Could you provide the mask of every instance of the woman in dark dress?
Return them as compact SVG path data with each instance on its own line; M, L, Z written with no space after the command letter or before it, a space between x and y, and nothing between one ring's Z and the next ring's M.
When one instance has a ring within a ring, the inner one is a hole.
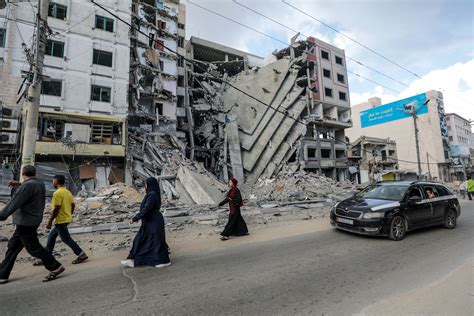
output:
M158 182L155 178L151 177L146 180L145 188L146 194L140 206L140 211L130 220L133 222L142 221L141 226L133 242L132 248L126 260L122 261L122 265L127 267L150 266L154 266L158 268L162 268L171 265L165 235L165 231L164 218L160 211L161 203L161 199L160 190Z
M225 241L229 239L229 236L239 236L248 235L248 231L247 226L241 214L241 207L243 206L243 202L240 190L237 187L238 180L233 177L229 181L229 187L230 189L225 198L218 206L223 206L224 204L229 203L229 219L227 224L224 230L221 234L221 240Z

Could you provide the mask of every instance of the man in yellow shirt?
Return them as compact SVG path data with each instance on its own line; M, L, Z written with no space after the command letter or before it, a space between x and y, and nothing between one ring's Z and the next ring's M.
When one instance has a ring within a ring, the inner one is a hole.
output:
M53 211L46 228L51 230L48 235L46 250L52 254L58 235L64 243L70 247L77 256L77 258L71 263L78 264L87 261L88 257L75 241L72 239L68 230L68 226L72 221L72 215L75 209L75 205L72 193L68 189L64 187L65 181L65 177L62 175L55 175L53 178L53 185L56 190L53 195L52 202ZM54 227L52 227L54 222Z

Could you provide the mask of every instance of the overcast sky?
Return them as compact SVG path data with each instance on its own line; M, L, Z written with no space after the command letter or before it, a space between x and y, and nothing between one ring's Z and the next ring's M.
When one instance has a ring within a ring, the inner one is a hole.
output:
M285 45L200 8L191 3L197 4L240 22L287 43L295 33L238 5L236 1L306 35L311 35L346 50L346 55L406 84L406 86L348 60L348 70L378 83L374 84L349 73L349 81L351 93L351 104L355 105L375 96L381 97L384 104L401 98L435 89L444 92L446 112L455 112L469 119L474 119L474 1L470 0L364 0L285 0L290 4L344 33L406 68L409 72L398 67L296 10L279 0L184 0L187 12L186 37L196 36L265 57L275 50ZM410 72L418 74L421 78L414 77Z

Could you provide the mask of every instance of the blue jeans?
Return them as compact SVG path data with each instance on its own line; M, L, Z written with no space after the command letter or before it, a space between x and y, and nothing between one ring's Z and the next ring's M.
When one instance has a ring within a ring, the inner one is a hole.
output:
M68 223L64 224L55 224L51 230L48 235L46 250L51 254L52 254L56 242L56 238L59 236L63 242L71 248L76 255L80 255L83 251L79 246L71 237L68 230Z

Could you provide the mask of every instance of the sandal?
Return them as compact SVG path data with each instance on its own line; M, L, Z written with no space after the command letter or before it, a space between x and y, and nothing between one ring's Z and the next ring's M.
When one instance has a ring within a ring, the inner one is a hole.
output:
M225 241L229 240L229 237L222 236L220 239L221 241Z
M6 284L10 281L8 279L0 279L0 285Z
M79 264L84 262L90 258L85 254L84 253L80 255L76 258L76 259L72 261L72 264Z
M55 280L59 275L65 271L65 269L62 265L58 270L54 271L51 271L43 280L43 282L47 282Z
M43 266L44 265L42 260L36 260L35 262L34 260L33 266Z

